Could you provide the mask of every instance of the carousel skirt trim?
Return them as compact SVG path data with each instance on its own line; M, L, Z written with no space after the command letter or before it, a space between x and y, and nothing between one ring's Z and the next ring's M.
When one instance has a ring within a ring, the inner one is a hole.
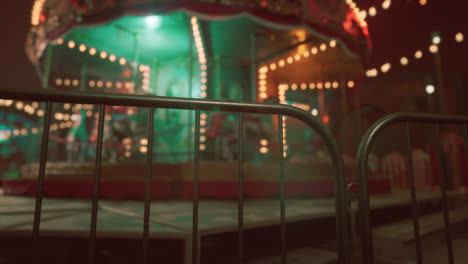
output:
M52 198L67 198L88 199L92 199L93 183L89 181L56 181L46 180L44 184L44 196ZM143 182L108 182L101 182L99 199L109 199L113 200L132 199L143 200L145 196L145 187ZM321 197L334 195L334 182L322 180L303 182L305 181L287 182L285 186L286 197L298 197L302 196L311 197ZM166 182L153 182L151 185L151 199L182 199L191 200L193 196L193 182L187 181L182 183ZM199 194L201 198L216 199L238 199L238 182L226 182L212 181L212 182L199 182ZM275 197L279 197L280 186L279 182L274 182L256 181L256 182L244 182L244 198L261 199ZM19 180L9 180L3 182L4 191L5 195L26 196L35 196L37 191L37 180L21 179ZM376 179L369 182L369 191L372 193L388 193L391 189L391 185L389 181L384 179L380 180Z

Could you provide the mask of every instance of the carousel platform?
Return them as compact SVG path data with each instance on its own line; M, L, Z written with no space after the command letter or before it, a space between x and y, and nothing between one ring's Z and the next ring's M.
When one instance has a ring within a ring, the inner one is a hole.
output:
M99 204L97 232L98 241L97 246L104 263L131 263L141 255L141 242L143 226L143 201L119 201L101 200ZM164 260L168 263L190 263L191 258L192 206L191 201L166 201L151 202L150 227L151 247L155 247L155 259ZM334 198L320 198L318 199L287 199L286 204L286 212L288 251L295 252L301 248L322 244L334 240L335 231L334 214ZM199 228L201 244L201 255L202 263L218 263L225 259L232 259L235 263L237 251L237 201L225 201L201 200L199 210ZM72 243L74 250L83 250L82 255L86 255L87 239L89 235L91 201L85 200L44 198L40 232L41 241L48 245ZM247 257L251 263L261 263L262 256L268 258L278 254L280 245L279 216L279 200L245 200L244 211L245 243ZM28 245L32 228L35 198L1 195L0 200L0 237L7 240L17 249ZM371 196L371 208L374 219L379 219L379 215L388 215L393 210L410 211L410 194L404 191ZM418 192L418 198L421 208L440 203L440 194L436 192ZM464 199L467 194L463 191L455 191L448 194L451 204ZM122 262L105 262L106 254L110 254L117 258L123 259ZM333 249L327 249L325 254L328 260ZM119 247L125 247L125 253L119 252Z

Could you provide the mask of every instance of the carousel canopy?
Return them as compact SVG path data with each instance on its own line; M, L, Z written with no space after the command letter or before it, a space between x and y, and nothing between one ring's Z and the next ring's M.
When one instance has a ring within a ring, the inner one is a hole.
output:
M140 57L141 63L149 64L148 60L155 58L162 61L186 55L190 44L190 26L187 17L196 16L205 21L215 21L217 23L201 24L201 32L207 44L208 57L223 57L243 61L249 60L250 48L249 38L255 33L258 40L256 44L257 59L267 58L275 51L281 50L291 45L291 39L286 36L298 28L302 28L307 32L305 40L316 39L337 39L345 44L344 48L351 54L365 57L370 48L366 25L353 7L343 1L329 0L210 0L185 1L181 0L160 0L156 1L144 0L108 1L88 0L35 0L31 20L32 28L28 38L27 51L30 58L34 63L38 62L48 44L61 37L81 41L100 50L109 50L125 58L134 58L137 47Z

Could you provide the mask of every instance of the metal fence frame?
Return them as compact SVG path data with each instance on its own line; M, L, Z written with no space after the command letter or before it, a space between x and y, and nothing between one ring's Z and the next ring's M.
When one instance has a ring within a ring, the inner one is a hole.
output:
M149 112L148 119L148 148L153 149L153 133L154 111L158 108L192 110L196 111L195 118L194 180L193 215L192 244L192 263L199 264L198 214L199 196L198 192L199 176L199 163L200 111L215 111L234 112L239 114L238 125L241 132L243 124L241 116L245 113L250 113L279 115L279 127L282 128L283 116L293 117L300 120L313 129L323 140L330 154L334 166L335 194L336 228L338 244L338 257L339 263L348 263L349 259L347 222L346 213L346 193L344 173L344 165L340 151L331 133L320 121L301 109L289 106L267 104L176 98L134 95L99 94L53 91L51 90L1 90L0 98L7 99L44 102L46 104L40 155L39 173L32 234L32 263L38 263L38 243L43 195L43 190L47 157L48 136L51 119L52 103L94 104L99 106L99 120L95 167L95 173L91 214L91 220L88 253L88 263L95 263L96 231L99 195L104 123L106 105L115 105L147 108ZM146 164L143 239L143 263L148 263L148 255L150 199L150 184L152 156L152 151L148 151ZM238 219L239 253L239 263L244 263L243 254L243 208L244 204L243 189L243 158L241 154L238 160L239 176ZM284 156L280 155L281 247L282 263L286 263L286 244L284 162ZM279 129L280 154L283 153L282 129ZM238 144L238 152L242 154L242 133L240 133Z
M370 264L374 263L369 198L367 168L369 154L374 141L383 130L389 126L396 123L405 123L406 140L407 144L406 155L408 159L412 208L413 227L416 243L416 249L417 263L421 264L422 260L421 241L419 231L419 215L417 206L413 164L411 148L411 138L409 128L410 123L423 123L436 125L437 138L440 139L440 128L441 124L457 125L462 125L464 129L464 145L465 153L468 153L468 117L464 116L450 116L427 114L401 113L394 113L386 116L376 122L367 130L360 143L357 156L357 170L359 178L359 198L358 202L360 217L360 230L363 264ZM447 202L447 179L442 170L441 166L439 166L440 188L443 210L445 233L448 253L449 263L453 264L454 262L450 225ZM439 141L436 146L438 163L441 161L441 145ZM465 157L468 163L468 154Z

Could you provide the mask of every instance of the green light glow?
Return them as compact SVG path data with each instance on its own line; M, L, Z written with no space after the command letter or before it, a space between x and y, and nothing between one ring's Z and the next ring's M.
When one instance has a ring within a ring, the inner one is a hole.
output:
M148 27L154 28L158 28L161 25L162 21L160 17L158 16L149 16L145 18L145 21Z

